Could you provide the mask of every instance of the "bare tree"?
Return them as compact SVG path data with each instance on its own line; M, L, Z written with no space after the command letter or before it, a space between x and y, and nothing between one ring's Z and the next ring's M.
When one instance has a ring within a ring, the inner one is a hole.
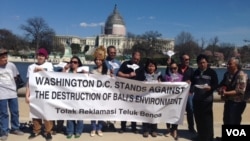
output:
M210 40L212 48L212 53L214 58L215 49L219 41L218 37L217 36L215 37Z
M206 42L204 38L202 36L201 41L201 49L203 50L205 48L205 44Z
M182 32L178 35L177 36L175 39L175 52L180 55L184 53L186 53L190 55L192 59L193 58L197 56L196 55L200 53L200 49L198 43L195 41L194 40L193 36L188 32L183 32L185 31Z
M16 53L20 50L25 48L27 46L27 42L22 38L14 34L9 30L5 29L0 29L0 47L7 49L12 51L12 53Z
M49 46L52 46L53 36L54 38L55 33L53 29L48 26L48 25L43 18L39 17L35 17L27 20L27 24L25 25L21 25L20 28L26 32L26 38L27 36L29 40L30 38L30 41L35 43L35 47L37 50L40 46L45 45L46 45L47 49L50 50L52 49L49 49Z
M12 32L6 29L0 29L0 38L1 36L0 40L0 44L1 48L9 49L9 50L11 49L12 51L15 46L16 39L14 38L16 38L14 34L12 34Z
M214 62L214 65L217 65L218 61L218 59L219 58L215 57L215 51L217 51L218 47L217 45L219 41L218 37L216 35L214 38L210 39L210 45L207 47L210 47L212 52L212 59L211 60L213 64Z
M175 44L178 45L186 44L187 42L194 41L194 39L192 35L191 34L191 33L183 31L178 35L177 36L175 39Z
M142 54L142 56L149 56L153 57L156 56L157 52L157 50L161 50L161 44L158 43L160 38L163 35L157 31L148 31L141 35L135 35L131 33L128 35L131 37L135 40L135 43L133 47L132 46L132 50L140 50Z

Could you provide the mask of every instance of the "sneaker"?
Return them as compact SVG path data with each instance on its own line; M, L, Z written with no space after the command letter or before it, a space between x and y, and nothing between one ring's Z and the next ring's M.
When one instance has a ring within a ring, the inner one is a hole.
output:
M151 135L153 137L157 137L157 132L152 132Z
M149 132L144 132L143 135L143 137L147 138L149 136Z
M25 133L20 130L13 130L9 133L17 135L25 135L23 134Z
M36 133L32 132L28 138L28 139L32 139L38 136L39 134L40 136L40 133Z
M0 140L2 141L6 141L8 137L7 135L4 135L0 137Z
M90 136L93 137L95 136L96 132L94 129L92 132L91 130Z
M52 139L52 137L50 133L46 133L48 134L46 135L45 136L46 141L51 141Z
M101 130L98 130L97 133L99 136L103 136L103 134Z
M78 138L82 135L80 133L76 133L75 136L75 138Z
M67 136L67 140L68 139L72 138L72 134L68 134Z

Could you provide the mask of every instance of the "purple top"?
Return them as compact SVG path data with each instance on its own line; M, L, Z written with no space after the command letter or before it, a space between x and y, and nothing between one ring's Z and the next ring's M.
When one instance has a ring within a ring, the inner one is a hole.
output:
M178 72L177 74L173 74L167 75L165 76L165 80L168 82L181 82L183 78L183 75L179 74Z

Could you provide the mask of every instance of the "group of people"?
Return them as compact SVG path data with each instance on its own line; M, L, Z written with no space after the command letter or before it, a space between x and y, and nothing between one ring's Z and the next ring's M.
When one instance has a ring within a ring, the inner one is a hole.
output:
M194 128L194 119L195 119L197 134L192 140L199 141L214 141L213 104L213 97L215 91L217 91L224 101L223 122L224 125L241 125L242 115L246 107L246 101L244 98L248 76L242 69L238 58L232 57L228 60L227 65L227 70L225 73L221 82L219 82L217 74L215 70L209 66L209 60L207 55L201 54L197 56L196 60L198 67L197 69L193 69L188 66L190 58L187 54L180 55L180 60L181 64L178 66L174 60L169 59L169 66L166 70L166 74L175 72L171 69L177 69L175 79L177 81L185 81L191 84L190 90L190 94L188 98L186 107L188 127L190 132L196 132ZM176 141L178 139L177 132L176 134L178 125L172 124L167 123L167 130L172 130L172 134ZM167 75L166 75L166 79L175 81ZM216 139L220 140L220 136Z
M83 70L81 73L89 73L94 74L115 76L140 81L175 82L184 81L191 85L190 88L186 106L188 129L191 133L198 134L193 140L202 141L211 141L214 139L213 122L213 95L216 90L225 101L223 117L223 121L225 125L239 125L241 122L241 117L247 104L242 98L246 87L247 75L241 70L239 60L233 57L228 61L227 70L222 81L218 83L218 77L215 70L209 67L209 61L207 56L202 54L198 55L196 59L199 68L195 69L189 66L190 58L189 54L181 54L179 63L171 58L167 58L167 66L164 74L157 70L157 63L152 59L148 59L144 65L141 61L141 55L139 51L134 51L130 60L122 62L116 59L116 50L115 46L110 46L106 49L103 45L95 49L94 58L95 67L88 72ZM13 63L7 61L7 56L8 52L4 49L0 49L0 54L0 136L0 140L6 140L9 132L18 135L24 135L20 129L18 103L17 93L16 89L15 78L19 73L16 67ZM63 120L54 121L34 118L32 120L33 125L31 135L27 138L32 139L41 134L43 123L44 125L44 136L47 141L52 141L52 135L61 132L65 132L67 138L69 139L73 137L78 138L81 136L84 126L83 120L66 120L66 130L63 131L64 124ZM39 48L36 56L37 62L30 65L27 71L27 79L33 73L41 71L54 71L52 63L46 61L48 58L48 51L44 48ZM79 57L73 56L61 70L65 73L79 73L77 68L83 65ZM110 121L98 121L92 120L91 125L92 129L89 135L92 137L96 135L103 136L103 123L108 126L113 123ZM142 127L143 137L147 137L151 134L152 138L157 136L157 124L147 123L143 122ZM178 140L178 124L166 122L166 136L170 135L176 140ZM123 133L127 131L126 121L121 121L121 127L118 133ZM28 82L26 88L26 104L30 102L29 98L31 94ZM133 133L138 133L137 122L131 122L131 128ZM8 108L11 115L11 128L9 131L9 119ZM132 68L133 65L137 65L137 69Z

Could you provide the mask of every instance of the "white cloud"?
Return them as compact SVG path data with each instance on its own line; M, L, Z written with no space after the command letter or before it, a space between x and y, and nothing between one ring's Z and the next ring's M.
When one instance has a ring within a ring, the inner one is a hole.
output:
M16 15L17 16L12 16L12 19L17 20L21 19L20 18L20 16Z
M147 17L151 20L155 19L155 17L153 16L149 16L151 17Z
M144 17L143 15L142 17L138 17L137 20L142 20L146 18Z
M190 25L181 23L171 23L172 25L182 27L192 27Z
M142 17L138 17L137 20L142 20L147 19L152 20L156 18L153 16L146 17L144 16L140 16Z
M84 22L80 23L80 26L83 27L94 27L103 26L104 24L104 22L96 23L89 23Z

